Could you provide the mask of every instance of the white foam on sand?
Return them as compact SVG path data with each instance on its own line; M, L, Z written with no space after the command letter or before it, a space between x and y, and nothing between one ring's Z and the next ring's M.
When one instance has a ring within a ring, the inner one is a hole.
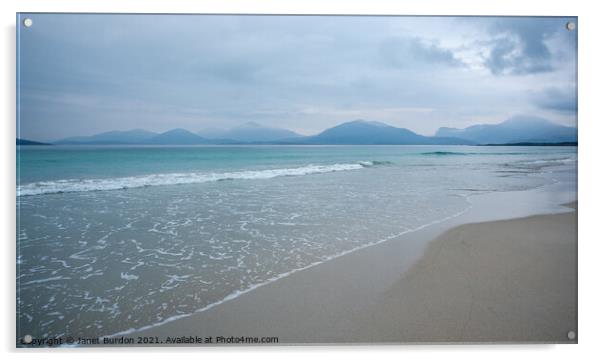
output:
M310 264L303 267L279 274L262 282L254 284L242 290L236 290L220 300L205 306L189 313L175 315L164 319L158 322L137 328L132 328L102 337L108 337L108 338L128 335L136 332L140 332L172 322L202 312L206 311L226 302L237 298L256 289L296 273L316 266L326 262L343 256L356 251L385 242L395 239L403 235L421 230L430 226L445 222L449 220L460 216L472 208L472 204L469 200L468 196L460 195L466 199L468 203L467 207L460 211L451 215L422 225L411 229L407 229L399 233L391 235L377 241L361 245L343 252L326 257L321 260Z

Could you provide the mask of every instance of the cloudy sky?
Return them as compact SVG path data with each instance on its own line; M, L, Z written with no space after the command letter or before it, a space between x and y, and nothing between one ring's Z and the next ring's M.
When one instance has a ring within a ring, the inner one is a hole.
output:
M207 128L226 128L250 121L293 130L303 134L313 134L342 122L357 119L376 120L430 135L440 126L463 127L478 123L497 123L515 115L536 115L567 125L576 125L576 65L577 31L566 31L568 18L382 17L143 15L52 15L32 14L33 26L19 28L20 137L35 140L54 140L73 135L89 135L105 131L139 128L160 132L175 128L185 128L195 132Z

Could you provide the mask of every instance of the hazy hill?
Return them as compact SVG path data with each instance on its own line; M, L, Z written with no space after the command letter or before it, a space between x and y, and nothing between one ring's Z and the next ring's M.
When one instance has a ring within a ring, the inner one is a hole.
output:
M554 123L542 118L535 117L517 116L498 124L484 124L471 126L463 129L451 128L441 128L437 131L436 136L447 137L457 137L473 141L481 144L522 143L526 142L537 143L577 142L577 128L564 126Z
M196 134L204 138L209 139L220 139L224 134L228 132L228 129L213 127L208 127L196 132Z
M141 129L133 129L135 130L121 131L111 131L98 134L91 136L82 136L65 138L54 143L58 144L136 144L145 143L159 134Z
M179 129L173 129L155 136L146 142L150 144L173 145L185 145L206 144L210 143L206 139L199 136L187 130L178 128Z
M394 127L383 123L371 121L359 120L344 123L328 129L317 135L301 139L296 142L307 144L347 144L370 145L389 145L438 144L473 144L473 142L452 137L430 137L419 135L407 129ZM290 140L292 143L296 140Z
M281 140L283 139L301 137L301 135L286 129L267 127L254 122L248 122L227 130L222 130L215 128L208 128L197 133L203 137L214 139L227 139L245 142L265 142Z

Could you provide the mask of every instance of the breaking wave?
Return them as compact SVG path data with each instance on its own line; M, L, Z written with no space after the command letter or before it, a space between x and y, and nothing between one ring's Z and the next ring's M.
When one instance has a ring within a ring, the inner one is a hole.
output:
M355 163L340 163L329 165L311 165L295 168L285 168L261 170L252 170L218 173L177 173L155 174L116 178L84 179L69 179L29 183L17 187L17 196L30 196L34 195L79 192L119 190L154 186L191 184L230 180L248 180L267 179L285 176L296 176L354 170L381 165L391 164L390 162L370 161L362 161Z

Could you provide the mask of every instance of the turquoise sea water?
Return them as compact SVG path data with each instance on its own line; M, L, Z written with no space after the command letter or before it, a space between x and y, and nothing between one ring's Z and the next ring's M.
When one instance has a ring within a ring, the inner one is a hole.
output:
M471 194L527 189L563 181L573 188L576 180L577 149L573 147L403 146L205 146L193 147L89 146L30 146L17 149L17 239L18 333L49 337L65 335L98 336L123 333L172 320L215 305L262 284L345 253L386 240L461 213L469 207Z

